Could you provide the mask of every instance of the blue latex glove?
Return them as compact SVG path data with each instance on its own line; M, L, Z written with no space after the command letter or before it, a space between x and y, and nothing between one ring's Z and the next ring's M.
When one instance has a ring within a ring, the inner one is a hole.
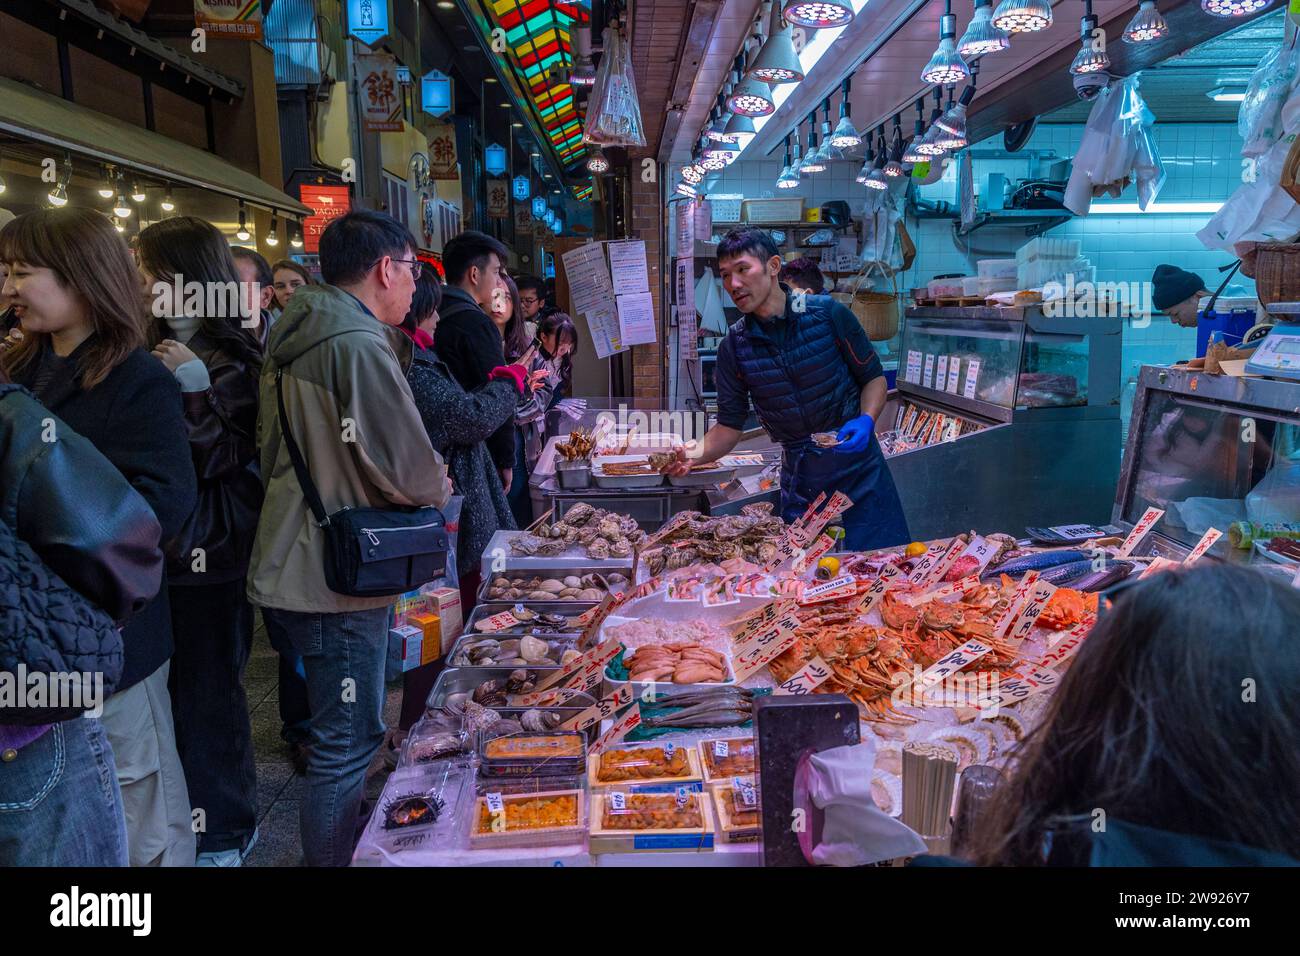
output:
M844 424L838 433L837 437L841 443L835 447L836 452L849 453L856 453L866 450L873 434L874 420L870 414L864 413Z

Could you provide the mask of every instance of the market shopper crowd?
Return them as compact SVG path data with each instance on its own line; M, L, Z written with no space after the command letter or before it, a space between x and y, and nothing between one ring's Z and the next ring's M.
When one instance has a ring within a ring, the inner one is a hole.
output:
M357 211L334 221L321 237L319 284L292 263L269 264L252 250L232 249L212 225L184 216L145 228L132 255L107 218L70 208L29 213L0 229L3 302L17 323L0 348L0 673L96 674L102 699L0 708L0 865L237 865L256 839L255 775L243 678L258 609L281 660L279 704L286 737L307 776L300 810L303 851L308 865L347 865L362 818L365 771L386 740L382 711L391 597L353 597L330 589L324 571L325 542L289 453L293 438L328 514L343 508L446 506L460 495L456 568L468 609L487 540L527 517L516 491L536 463L545 411L566 388L577 335L572 319L546 305L541 281L505 275L508 250L491 236L466 231L444 249L445 287L419 262L405 227L383 214ZM1201 566L1161 574L1128 590L1084 645L978 835L976 861L986 864L1280 862L1300 860L1300 762L1294 640L1300 594L1244 569ZM809 381L841 318L827 305L801 313L788 307L768 242L750 234L731 241L730 284L764 322L742 327L729 348L735 378L761 402L780 398L764 380L783 339L805 348ZM239 309L219 313L166 292L178 274L211 287L245 281ZM826 428L863 415L876 377L868 368L827 396ZM402 726L420 713L433 677L408 672ZM856 478L889 505L893 490L872 472ZM1095 812L1105 810L1110 841L1099 852Z

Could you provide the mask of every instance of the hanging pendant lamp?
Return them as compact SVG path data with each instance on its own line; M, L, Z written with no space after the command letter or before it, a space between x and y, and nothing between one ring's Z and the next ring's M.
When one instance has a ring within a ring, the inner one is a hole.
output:
M994 25L1009 34L1035 32L1046 30L1052 25L1053 17L1050 0L1001 0L992 17Z
M838 123L830 138L832 145L839 149L847 149L858 145L862 142L862 138L853 126L850 116L850 105L849 100L851 85L851 77L846 77L842 84L842 96Z
M792 28L781 15L778 7L773 3L768 35L748 74L771 85L789 84L801 82L805 77L805 72L794 45Z
M1156 7L1155 0L1142 0L1137 12L1124 30L1123 37L1124 41L1131 44L1139 44L1153 41L1167 36L1170 31L1169 25Z
M1100 37L1094 37L1094 33L1098 28L1098 18L1092 13L1092 0L1084 0L1085 13L1081 20L1081 41L1080 48L1070 67L1070 72L1075 75L1087 74L1108 71L1111 63L1105 48L1105 36L1103 32Z
M802 161L801 150L796 126L794 137L794 149L791 161L781 175L777 184L779 188L786 189L795 188L801 184L800 173Z
M1202 9L1211 15L1226 18L1246 16L1270 5L1271 0L1201 0Z
M940 21L940 43L932 57L921 72L921 78L924 82L939 85L959 82L969 77L969 68L956 49L955 38L956 17L951 14L951 0L945 0L945 12Z
M733 142L737 143L741 150L745 149L756 135L756 130L752 118L747 116L732 113L727 121L726 132Z
M785 136L785 149L783 169L776 182L777 189L788 189L797 187L800 183L798 172L792 166L790 143L790 135Z
M786 0L783 11L783 18L792 25L814 30L835 28L847 26L854 19L854 11L846 0Z
M903 151L903 146L901 122L901 114L895 114L893 120L892 142L889 148L889 157L884 167L883 172L885 176L892 179L904 176L905 172L901 162Z
M958 53L966 60L970 60L1007 49L1011 44L1010 38L1006 32L995 25L992 18L993 13L992 0L976 0L973 18L957 44Z
M918 152L928 157L942 156L946 151L937 141L936 137L941 132L937 123L942 114L942 90L935 89L935 106L932 111L928 128L920 143L915 147Z
M803 162L800 167L800 175L805 176L825 171L826 167L819 153L817 142L816 125L816 116L815 111L808 116L809 124L808 145Z
M907 164L914 164L926 161L927 156L920 152L917 148L924 138L925 131L924 110L924 96L917 100L916 106L918 114L914 124L914 132L913 136L904 150L900 162Z

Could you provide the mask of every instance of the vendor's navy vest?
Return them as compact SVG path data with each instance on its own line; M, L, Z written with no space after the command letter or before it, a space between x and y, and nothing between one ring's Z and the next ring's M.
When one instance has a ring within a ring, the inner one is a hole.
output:
M759 420L774 440L784 445L806 440L815 432L834 431L859 413L861 390L843 357L831 313L835 300L825 295L805 296L803 314L791 312L792 296L787 295L785 342L779 347L769 336L761 321L752 315L746 315L730 329L739 378L748 389Z

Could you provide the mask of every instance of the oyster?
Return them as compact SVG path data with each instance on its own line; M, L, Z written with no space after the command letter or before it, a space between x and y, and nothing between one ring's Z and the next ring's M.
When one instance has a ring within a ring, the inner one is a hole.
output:
M519 640L518 656L531 663L547 663L550 648L547 642L531 637L525 637Z
M497 724L501 719L500 713L474 701L470 700L465 703L463 715L465 720L465 729L470 732L486 730ZM501 700L504 704L504 694Z
M506 682L499 679L489 679L478 686L473 693L471 702L476 703L483 707L503 706L506 702L507 688ZM466 708L467 716L469 712L467 703Z
M535 676L525 669L516 669L510 673L505 683L505 690L512 695L524 694L530 692L536 684Z
M466 749L464 736L459 733L436 733L426 737L412 740L408 745L408 760L413 763L426 763L441 758L463 753Z
M551 730L558 726L562 721L561 715L556 713L535 708L527 711L522 714L519 721L525 731L542 732Z
M571 507L565 514L563 518L563 523L573 526L577 526L581 525L588 520L596 513L596 509L592 505L580 502Z

